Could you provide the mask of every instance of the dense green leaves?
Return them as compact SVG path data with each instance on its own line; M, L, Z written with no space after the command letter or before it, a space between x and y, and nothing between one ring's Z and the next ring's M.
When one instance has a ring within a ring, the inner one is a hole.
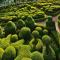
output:
M4 52L4 51L1 47L0 49L0 60L2 60Z
M43 42L45 45L49 45L51 41L51 37L47 35L44 35L42 38Z
M23 27L20 32L19 35L21 38L25 39L26 44L31 38L31 32L30 28L26 27Z
M35 30L32 32L33 37L35 38L39 38L39 32Z
M18 41L18 35L14 34L15 35L12 35L10 40L12 41L10 42L14 42Z
M60 4L56 2L53 2L53 0L48 1L46 0L46 2L43 0L41 0L41 4L40 2L31 2L18 5L17 4L18 3L19 3L20 0L17 2L17 0L14 0L16 4L17 5L13 4L15 5L4 6L6 7L0 7L0 60L60 60L60 16L57 14L60 14ZM7 0L6 1L6 2L9 1L7 2L12 2ZM59 29L59 31L56 29L57 28ZM21 1L24 2L24 1L25 0ZM56 20L56 21L53 20L57 19ZM31 1L33 0L28 0ZM56 26L57 23L57 27ZM50 3L47 3L48 2Z
M25 22L26 24L26 26L32 29L34 29L35 25L35 22L33 18L29 16L28 15Z
M32 59L33 60L44 60L42 53L41 53L37 51L36 51L34 52L33 52L31 57Z
M14 34L16 31L16 24L15 26L14 22L10 21L6 24L5 29L5 33L8 34Z
M6 60L13 60L16 56L16 51L14 47L12 46L10 46L6 48L4 54L3 53L3 58L1 59Z
M24 21L20 19L21 20L18 20L17 24L17 28L20 29L25 26L25 22Z

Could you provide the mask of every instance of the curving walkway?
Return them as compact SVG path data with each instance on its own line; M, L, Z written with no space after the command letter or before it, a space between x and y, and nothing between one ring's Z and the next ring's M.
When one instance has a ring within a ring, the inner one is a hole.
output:
M54 16L56 17L52 17L52 21L56 22L55 23L55 25L57 32L60 32L60 28L59 28L57 20L58 20L58 16Z

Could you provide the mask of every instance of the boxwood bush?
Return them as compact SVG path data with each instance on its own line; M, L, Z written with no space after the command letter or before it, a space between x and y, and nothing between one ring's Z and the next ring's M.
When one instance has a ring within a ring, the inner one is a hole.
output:
M51 42L51 37L47 35L43 35L42 40L45 45L49 45Z
M30 28L26 27L22 27L24 28L21 28L19 35L20 37L24 39L26 43L31 39L31 32Z
M10 21L6 24L6 25L4 29L5 29L5 31L6 35L11 34L17 33L16 32L16 26L14 22Z
M31 56L32 60L44 60L43 55L43 54L37 51L36 51L32 53Z
M39 32L40 38L41 38L43 34L43 30L42 27L36 27L35 30L37 30Z
M10 46L6 48L4 53L3 56L2 60L13 60L16 56L16 51L14 47L12 46Z
M32 32L33 37L35 38L39 38L39 32L35 30Z
M19 19L17 23L17 28L20 29L25 26L25 22L21 19Z
M26 21L25 19L26 26L32 29L34 29L35 25L35 21L34 20L31 16L27 16Z
M12 43L18 41L18 35L16 34L12 35L11 34L11 39L10 40Z

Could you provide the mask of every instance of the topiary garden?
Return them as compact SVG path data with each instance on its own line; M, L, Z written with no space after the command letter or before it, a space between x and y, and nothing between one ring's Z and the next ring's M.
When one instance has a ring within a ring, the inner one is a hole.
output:
M22 2L20 6L20 4L16 4L3 7L0 7L0 60L60 60L60 3L51 1L45 0L47 1L35 2L23 3L22 5Z

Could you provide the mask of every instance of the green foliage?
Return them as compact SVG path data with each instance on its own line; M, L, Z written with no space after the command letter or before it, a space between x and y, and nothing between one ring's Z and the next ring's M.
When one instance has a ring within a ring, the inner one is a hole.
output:
M60 14L58 17L59 21L60 19Z
M55 26L55 22L52 21L52 16L48 16L48 21L46 23L47 29L51 31L56 30Z
M37 50L37 51L41 51L41 50L43 46L43 44L42 40L37 38L38 39L32 39L29 43L30 47L31 45L32 51Z
M23 57L29 57L30 59L31 55L31 51L30 53L31 47L28 45L21 45L19 49L19 53L17 53Z
M16 24L15 26L14 22L10 21L6 24L5 29L5 33L8 34L14 34L16 31Z
M25 26L25 22L23 20L19 19L17 23L17 28L20 29Z
M39 32L35 30L32 32L33 37L35 38L39 38Z
M31 58L25 57L24 57L21 59L20 56L17 56L14 60L33 60Z
M2 60L2 57L4 53L4 51L1 47L0 50L0 60Z
M24 39L25 39L25 42L28 42L31 38L31 32L30 28L26 27L22 27L24 28L21 28L19 35L20 36Z
M47 35L43 35L42 40L45 45L49 45L51 42L51 37Z
M45 14L42 10L42 12L38 12L34 15L36 16L33 16L33 18L39 20L40 19L44 19L45 18Z
M37 39L38 43L37 41L36 48L37 49L35 50L42 51L43 45L43 43L41 39Z
M45 29L46 27L47 26L41 23L35 23L35 26L37 27L41 27L43 31L44 27ZM36 29L37 28L35 28L35 29Z
M0 38L6 37L5 36L5 32L4 34L3 29L0 25Z
M0 60L60 60L60 33L56 31L55 24L55 22L51 19L55 16L57 17L58 15L58 21L55 21L59 24L57 25L60 26L60 15L59 17L60 13L59 15L60 11L60 3L56 1L55 2L52 0L48 0L50 1L46 0L46 1L43 0L36 2L31 1L33 0L29 0L28 3L24 2L24 0L21 2L25 3L23 4L18 5L18 4L20 1L19 2L17 0L15 0L15 2L14 4L13 5L6 6L4 7L0 7ZM3 0L5 2L9 1L8 2L10 3L10 1L6 0L7 1ZM2 0L0 2L1 4ZM15 6L15 4L15 3L17 4ZM18 2L16 3L16 1Z
M41 27L36 27L35 30L37 30L39 32L40 38L43 34L43 32Z
M20 60L25 57L27 58L31 58L31 52L30 51L31 47L28 45L21 45L19 49L18 55L15 59L15 60L19 60L20 58Z
M48 15L53 16L57 16L59 13L60 6L58 5L47 5L49 6L45 6L45 13ZM58 11L57 12L57 10L58 10Z
M7 48L10 44L10 39L11 35L9 35L5 38L0 39L0 48L4 48L3 49Z
M41 53L37 51L36 51L32 53L31 56L32 60L44 60L42 53Z
M6 48L4 53L3 56L3 60L13 60L16 56L16 51L14 47L12 46L10 46Z
M21 59L23 60L31 60L33 59L29 58L24 57L24 58Z
M52 21L52 16L48 16L48 21Z
M33 39L29 42L29 46L30 45L32 49L36 47L33 47L36 45L36 41Z
M12 35L10 40L12 43L18 41L18 36L19 35L15 34L13 35Z
M15 47L16 50L19 49L20 46L24 44L24 39L20 39L22 40L16 41L16 42L11 44L11 46Z
M51 46L47 46L45 47L44 45L43 49L43 53L44 57L45 60L56 60L56 57L55 52Z
M13 60L21 60L20 56L18 56Z
M60 20L58 20L58 25L60 29Z
M31 16L27 16L26 21L25 19L26 26L32 29L34 29L35 25L35 21L34 20Z
M48 34L48 30L46 29L44 29L43 32L44 35L47 35Z
M27 10L30 10L31 8L31 6L29 4L27 7Z

